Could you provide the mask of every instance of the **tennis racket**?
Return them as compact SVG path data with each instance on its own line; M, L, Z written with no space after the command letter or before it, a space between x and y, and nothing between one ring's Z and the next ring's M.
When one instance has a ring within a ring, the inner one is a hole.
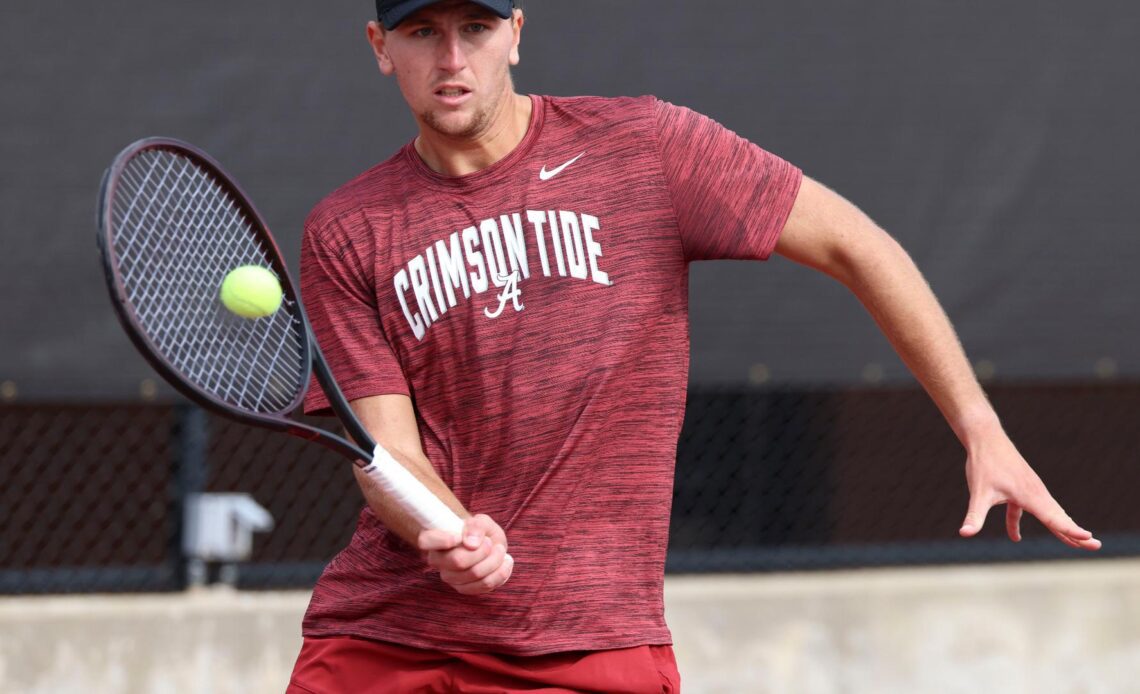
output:
M110 295L120 321L137 348L163 378L195 403L224 417L320 443L352 460L424 526L461 534L464 522L370 437L349 406L320 351L278 247L263 220L236 182L207 154L187 143L163 137L138 140L119 153L102 179L98 215L98 242ZM233 268L257 264L276 275L285 295L280 309L268 316L254 319L240 318L224 308L219 297L221 282ZM351 440L294 419L314 375Z

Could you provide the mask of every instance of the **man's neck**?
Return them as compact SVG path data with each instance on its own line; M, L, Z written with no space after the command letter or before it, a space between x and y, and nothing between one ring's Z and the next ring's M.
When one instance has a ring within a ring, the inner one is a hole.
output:
M493 119L490 127L481 135L468 139L454 138L437 132L421 124L420 134L416 139L414 145L418 153L428 167L437 172L449 176L461 176L474 173L488 167L510 154L525 136L528 129L533 106L528 96L513 93L505 101L503 108Z

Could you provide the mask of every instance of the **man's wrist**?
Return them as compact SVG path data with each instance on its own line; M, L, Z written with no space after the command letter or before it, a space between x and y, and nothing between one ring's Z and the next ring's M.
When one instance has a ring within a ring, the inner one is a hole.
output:
M992 406L988 402L984 402L966 409L950 425L966 450L971 450L983 442L1005 434L999 419Z

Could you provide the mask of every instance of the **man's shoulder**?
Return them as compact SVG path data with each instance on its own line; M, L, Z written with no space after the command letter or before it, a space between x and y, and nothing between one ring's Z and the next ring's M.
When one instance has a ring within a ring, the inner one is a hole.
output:
M388 159L366 170L329 193L312 208L305 223L306 230L313 234L336 222L354 218L358 219L366 213L372 216L385 214L397 198L392 193L407 177L407 163L403 148Z
M564 119L576 124L609 123L616 121L627 122L633 120L650 119L659 100L652 95L611 97L599 96L543 96L548 114L556 119Z

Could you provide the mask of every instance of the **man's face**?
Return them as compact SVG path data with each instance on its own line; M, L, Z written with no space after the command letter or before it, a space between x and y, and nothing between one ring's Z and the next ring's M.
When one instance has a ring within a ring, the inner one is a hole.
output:
M517 10L512 20L504 20L479 5L463 0L449 0L431 5L410 16L390 31L381 31L376 23L370 23L368 33L383 74L395 76L405 99L420 123L446 136L467 139L476 137L485 132L513 93L509 67L519 62L518 45L523 18Z

